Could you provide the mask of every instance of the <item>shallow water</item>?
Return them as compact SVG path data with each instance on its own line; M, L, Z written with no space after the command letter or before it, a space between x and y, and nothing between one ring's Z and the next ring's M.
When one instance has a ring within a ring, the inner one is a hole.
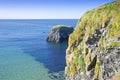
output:
M75 27L77 20L0 20L0 80L64 80L64 75L63 73L65 65L65 51L67 47L67 44L63 43L64 44L55 44L47 43L45 40L51 28L51 26L61 24L65 25L69 25Z

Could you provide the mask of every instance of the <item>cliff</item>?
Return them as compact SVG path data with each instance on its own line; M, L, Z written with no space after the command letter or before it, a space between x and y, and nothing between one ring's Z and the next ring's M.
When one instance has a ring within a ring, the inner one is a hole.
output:
M73 32L74 29L72 27L61 25L56 25L58 26L53 26L50 33L47 38L46 40L49 42L58 43L67 42L68 40L69 35Z
M105 4L101 6L98 8L96 8L87 12L82 16L78 22L77 26L73 33L71 34L70 35L68 44L69 44L67 49L66 52L66 64L67 66L65 68L66 80L119 80L120 78L120 2L113 2L111 3Z

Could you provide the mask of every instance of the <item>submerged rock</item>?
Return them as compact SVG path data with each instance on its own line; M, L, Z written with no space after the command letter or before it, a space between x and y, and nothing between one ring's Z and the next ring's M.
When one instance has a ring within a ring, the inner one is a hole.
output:
M120 2L112 2L99 7L99 8L94 9L85 13L78 22L77 28L76 28L72 34L70 34L68 47L66 51L66 63L67 65L65 69L66 79L67 80L120 80L120 13Z
M56 25L58 26L53 26L51 31L46 40L49 42L57 43L61 43L67 41L68 41L69 34L70 35L73 31L74 29L72 27L60 25Z

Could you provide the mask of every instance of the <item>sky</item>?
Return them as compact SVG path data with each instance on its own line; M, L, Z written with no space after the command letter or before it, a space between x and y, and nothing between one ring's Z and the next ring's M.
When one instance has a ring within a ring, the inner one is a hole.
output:
M114 1L115 0L0 0L0 19L78 19L87 11L97 7L106 3Z

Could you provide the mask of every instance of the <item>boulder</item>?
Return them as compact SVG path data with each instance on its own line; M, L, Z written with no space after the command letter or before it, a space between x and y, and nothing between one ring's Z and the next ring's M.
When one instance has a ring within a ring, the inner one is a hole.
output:
M49 42L56 43L60 43L68 41L69 34L70 35L73 31L74 29L72 27L61 25L56 25L58 26L53 26L50 33L49 34L46 40Z

